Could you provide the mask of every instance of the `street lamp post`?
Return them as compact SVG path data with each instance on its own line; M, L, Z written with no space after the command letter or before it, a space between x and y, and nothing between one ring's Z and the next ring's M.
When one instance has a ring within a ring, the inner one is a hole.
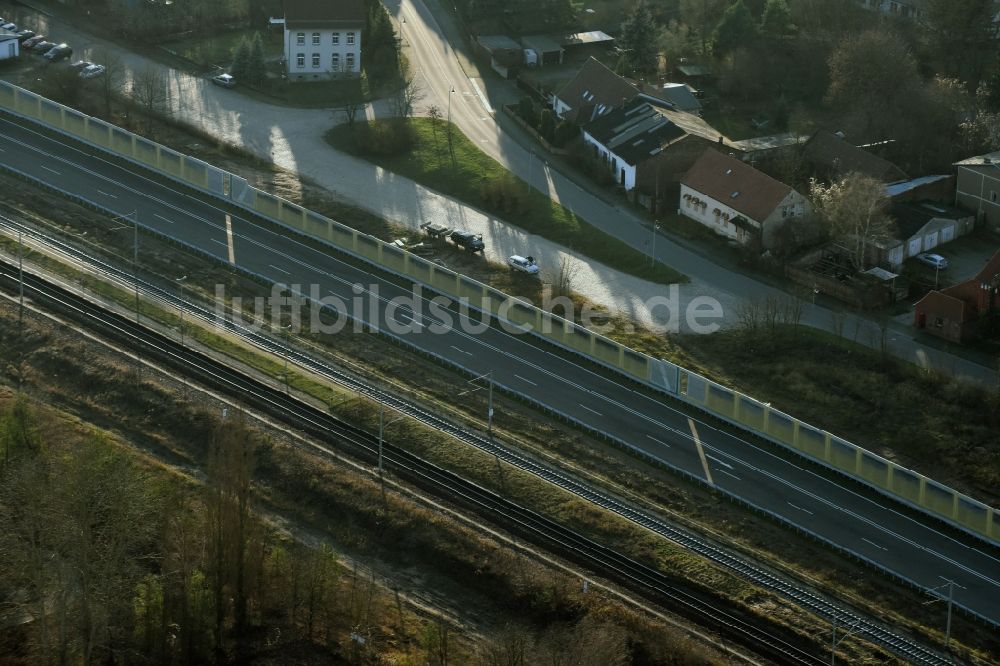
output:
M449 91L447 110L447 136L450 149L452 141L451 116L451 100L454 93L455 89L452 84Z
M658 221L655 221L652 230L652 239L650 259L650 264L651 268L655 267L655 250L656 244L657 232L659 228Z
M529 150L529 164L527 186L527 190L530 194L531 189L531 185L532 169L534 158L534 150Z

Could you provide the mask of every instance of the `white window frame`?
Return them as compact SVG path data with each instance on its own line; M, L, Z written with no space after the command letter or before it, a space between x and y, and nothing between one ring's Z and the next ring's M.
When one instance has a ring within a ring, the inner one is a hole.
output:
M340 71L340 53L332 53L331 64L333 71L338 72Z
M355 43L355 33L353 32L347 32L346 35L346 43L349 45L354 45Z
M298 53L296 57L296 64L298 69L305 69L305 53Z
M318 32L313 32L312 35L312 45L317 46L321 45L320 44L320 33Z
M355 53L346 53L346 67L347 71L351 72L355 72Z
M331 34L332 40L332 44L335 45L339 45L340 37L340 33L338 32L334 32L332 33Z
M296 45L301 46L305 45L305 33L303 32L298 32L297 34L296 41Z

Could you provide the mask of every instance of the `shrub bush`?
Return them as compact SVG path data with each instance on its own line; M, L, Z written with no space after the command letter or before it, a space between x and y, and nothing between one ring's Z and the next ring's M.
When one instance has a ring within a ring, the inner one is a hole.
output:
M411 150L414 146L415 136L412 128L407 119L395 119L376 123L359 123L354 126L354 138L357 149L362 154L387 156L403 154Z

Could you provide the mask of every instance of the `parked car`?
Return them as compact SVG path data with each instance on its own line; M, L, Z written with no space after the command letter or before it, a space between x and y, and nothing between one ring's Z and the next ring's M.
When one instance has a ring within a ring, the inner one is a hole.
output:
M55 43L48 41L40 41L31 48L32 52L38 55L43 55L52 49L59 45Z
M233 88L236 84L236 79L231 75L227 73L222 73L212 77L211 79L212 83L227 88Z
M450 240L458 246L473 252L480 252L485 249L485 245L482 239L482 236L468 231L460 230L455 230L450 235Z
M0 24L0 28L11 31L16 32L17 28L16 24L15 24L11 22L8 22L1 25Z
M98 77L104 74L106 70L105 66L101 65L94 65L92 64L82 70L79 75L81 78L90 79Z
M32 49L45 40L45 35L36 35L22 43L22 47L26 49Z
M943 270L948 268L949 264L948 260L939 254L931 253L921 253L916 256L917 261L938 270Z
M540 269L532 256L525 257L518 255L513 255L508 258L508 263L512 269L533 275L538 273Z
M73 50L69 45L63 43L48 51L43 55L49 61L54 62L70 58L72 56Z
M16 33L18 38L19 43L23 43L35 36L35 32L31 30L21 30Z
M81 72L88 67L93 66L91 65L95 64L89 61L82 60L71 63L70 68L78 72Z

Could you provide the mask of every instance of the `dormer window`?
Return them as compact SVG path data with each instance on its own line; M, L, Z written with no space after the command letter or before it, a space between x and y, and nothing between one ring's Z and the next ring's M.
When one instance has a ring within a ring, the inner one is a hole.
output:
M741 192L739 191L735 191L731 194L731 198L734 199L738 198L740 196Z

